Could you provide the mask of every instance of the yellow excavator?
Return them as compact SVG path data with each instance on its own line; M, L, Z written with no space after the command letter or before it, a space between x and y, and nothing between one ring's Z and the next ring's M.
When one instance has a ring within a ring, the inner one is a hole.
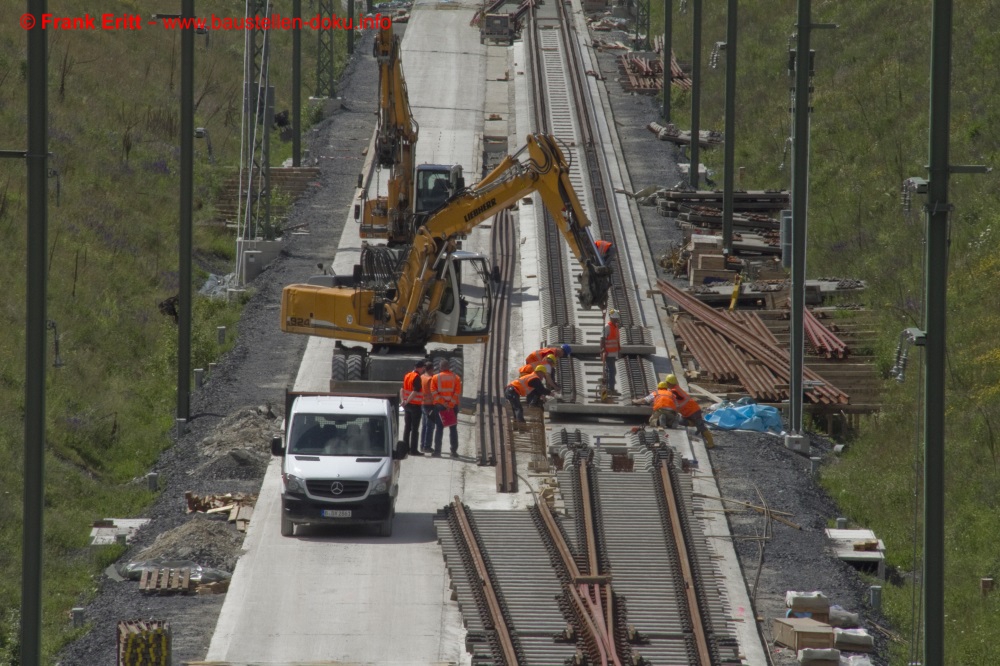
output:
M551 216L583 270L579 277L578 299L584 308L606 307L611 281L611 267L605 265L591 233L589 222L569 180L569 166L553 136L538 134L528 136L526 145L503 160L499 166L474 186L457 192L431 211L409 245L399 248L363 246L361 259L352 276L322 275L311 279L309 284L290 284L283 289L281 309L282 331L367 343L377 352L420 353L427 342L462 344L485 342L489 336L492 299L492 277L487 257L458 249L458 241L485 220L504 210L535 191L539 193ZM356 371L348 378L360 379L361 371Z
M429 211L439 206L445 198L464 188L461 166L425 164L415 167L415 154L419 133L419 126L411 112L401 59L400 38L390 29L376 31L374 42L374 56L379 67L379 106L375 145L375 163L378 170L388 169L387 195L368 198L366 188L355 208L355 218L360 223L360 238L387 239L390 245L409 244ZM363 176L359 178L359 188L364 187Z

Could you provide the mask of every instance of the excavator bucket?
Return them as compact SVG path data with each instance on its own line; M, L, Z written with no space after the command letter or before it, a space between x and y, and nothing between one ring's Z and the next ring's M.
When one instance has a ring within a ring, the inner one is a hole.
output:
M608 295L611 285L611 269L605 266L597 267L588 261L579 277L581 287L578 293L579 302L584 309L589 309L596 306L602 309L607 309Z

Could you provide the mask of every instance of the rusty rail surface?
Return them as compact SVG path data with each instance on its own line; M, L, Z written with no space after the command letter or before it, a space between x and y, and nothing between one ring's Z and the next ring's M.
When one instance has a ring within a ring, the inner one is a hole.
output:
M493 286L496 290L492 313L493 329L484 351L484 368L481 376L477 399L479 410L477 417L479 428L480 452L478 463L482 466L496 465L497 492L517 492L518 486L514 448L506 426L513 416L506 414L506 401L503 394L506 384L511 308L510 298L512 291L516 253L514 224L509 210L494 216L491 234L491 246L495 269Z
M507 666L519 666L518 652L503 612L499 596L493 585L492 577L464 506L461 502L459 497L455 496L453 504L453 513L465 545L467 549L476 575L482 584L482 591L491 621L492 627L496 634L500 649Z
M680 512L669 468L672 462L672 456L667 456L665 461L662 457L659 461L659 477L663 487L663 494L677 555L681 570L690 620L692 624L692 631L697 648L698 662L691 666L711 666L713 660L705 629L701 607L696 591L698 587L690 561L687 540L682 526Z
M805 309L804 314L804 329L811 343L817 352L829 358L847 358L850 350L846 344L824 326L815 316L812 311Z
M554 547L568 577L566 591L576 615L583 639L590 653L589 658L603 666L621 666L622 662L615 640L615 623L610 582L610 576L600 574L597 568L597 548L591 509L590 489L580 494L584 499L584 520L590 571L585 574L579 570L571 549L565 540L546 502L539 502L536 506L547 531L547 537ZM581 463L579 470L582 487L589 488L586 484L587 466Z
M758 338L745 328L736 324L718 312L664 280L657 280L658 289L669 299L708 326L729 344L723 347L735 347L746 353L750 361L747 365L748 371L751 365L760 364L768 369L779 384L788 385L790 376L790 371L787 350L782 349L768 341ZM824 404L849 404L849 397L844 392L823 381L819 375L808 368L803 368L803 376L808 380L820 383L804 392L812 402ZM787 395L787 389L780 389L783 393ZM772 389L776 385L772 381Z

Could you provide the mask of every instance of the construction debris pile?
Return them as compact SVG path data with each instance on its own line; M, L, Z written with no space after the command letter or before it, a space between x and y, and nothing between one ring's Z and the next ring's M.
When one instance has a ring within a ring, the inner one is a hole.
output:
M239 532L245 532L252 516L255 503L258 495L239 493L230 493L218 495L199 496L187 491L184 496L187 504L187 513L198 512L208 514L224 514L228 516L228 522L234 522Z
M772 633L776 645L787 647L794 651L801 664L816 666L828 664L871 664L867 655L874 651L874 640L867 630L860 627L859 614L846 611L839 606L831 606L828 598L821 592L805 592L787 591L786 596L787 613L785 617L772 619Z
M256 407L245 407L237 410L221 421L201 445L200 454L207 460L198 467L196 474L218 479L259 479L270 460L270 440L280 424L279 417L267 403Z

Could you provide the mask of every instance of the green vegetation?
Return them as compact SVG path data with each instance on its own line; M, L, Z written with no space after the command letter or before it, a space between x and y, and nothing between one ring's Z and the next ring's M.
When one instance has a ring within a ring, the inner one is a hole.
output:
M95 574L121 553L114 548L94 553L86 547L91 522L107 516L138 516L154 498L139 481L170 441L175 406L177 333L173 320L160 313L157 303L177 294L180 32L145 26L141 31L49 32L51 166L60 177L50 181L48 317L58 323L61 368L48 368L44 599L44 651L50 661L64 643L78 635L71 630L66 612L95 592ZM0 399L7 407L0 414L0 663L12 663L17 644L20 583L23 452L26 187L23 163L4 159L0 165L0 232L13 260L0 264L0 279L7 292L0 311ZM210 164L204 140L195 139L195 287L210 272L232 272L236 246L233 232L210 224L216 191L239 160L244 32L212 32L208 38L196 36L195 126L209 128L217 167ZM0 23L0 81L5 87L0 109L0 134L4 148L25 147L26 37L16 19L23 7ZM216 343L216 326L236 326L242 304L195 297L191 367L203 367L229 348ZM291 33L271 31L271 75L278 111L291 107ZM303 31L303 100L314 92L315 32ZM81 16L96 9L84 0L55 0L48 8L56 16ZM176 11L176 3L154 8L132 0L106 4L100 11L147 14L155 10ZM198 0L198 11L228 17L243 8L220 0ZM275 132L272 137L276 165L292 150ZM338 65L344 61L344 36L337 34ZM314 123L322 113L309 112ZM47 345L52 355L52 330Z
M924 198L914 194L911 213L902 211L899 187L908 176L926 177L930 51L930 2L880 0L861 3L813 2L813 22L839 23L837 31L814 31L811 44L816 53L812 125L808 276L836 275L868 280L867 304L880 318L882 368L890 367L899 331L922 322ZM995 332L1000 326L1000 294L994 284L999 271L995 176L956 175L950 180L952 203L949 302L946 469L947 573L947 656L949 665L1000 663L1000 651L991 624L1000 610L1000 596L980 597L977 579L1000 574L1000 477L997 466L1000 431L1000 358ZM922 487L920 353L912 351L906 383L886 382L885 413L867 421L846 455L824 471L824 484L854 523L874 529L887 545L889 561L904 582L884 588L884 604L901 635L908 637L914 620L911 608L915 545L923 534L913 508ZM794 28L796 2L740 1L740 22L736 164L746 168L745 188L788 187L791 175L785 139L790 135L788 47ZM991 2L955 2L951 163L998 165L1000 126L994 101L1000 93L1000 80L992 75L1000 37L991 28ZM707 66L712 43L725 37L725 2L705 3L702 128L723 129L725 55L716 71ZM691 14L680 15L674 2L674 47L680 62L691 60ZM690 125L688 93L673 90L674 121L682 128ZM722 174L722 152L701 153L709 167ZM662 5L653 2L651 23L662 34ZM909 646L895 645L894 663L906 663Z

